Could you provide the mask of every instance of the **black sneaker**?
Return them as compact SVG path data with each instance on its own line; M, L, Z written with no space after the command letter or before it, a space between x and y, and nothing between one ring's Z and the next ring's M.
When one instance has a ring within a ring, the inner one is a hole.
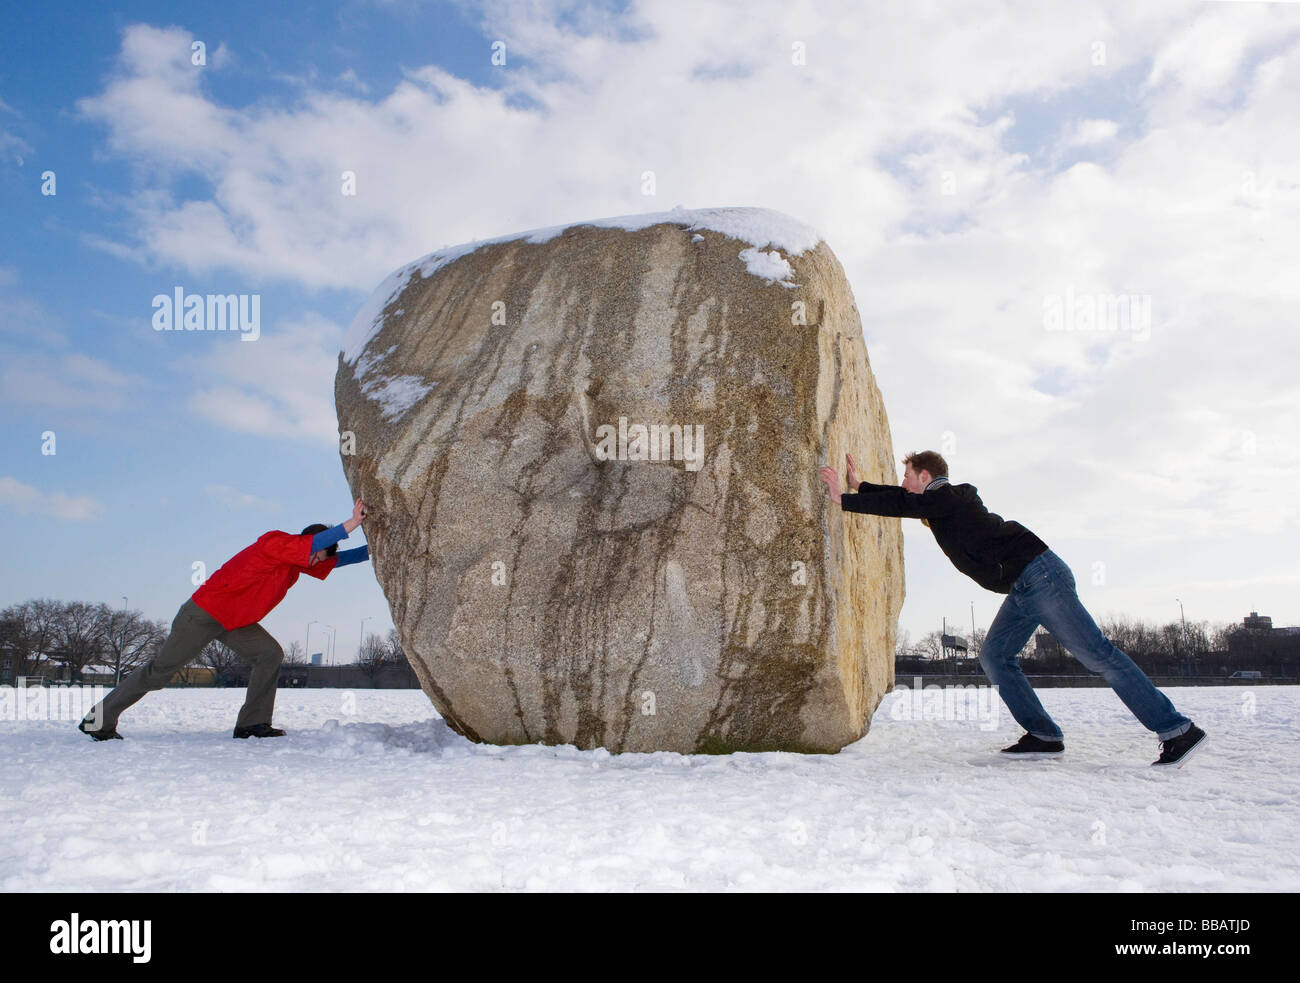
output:
M83 719L78 725L78 729L91 737L96 741L100 741L114 739L121 740L124 738L113 728L104 728L96 730L89 730L86 728L87 720Z
M1161 752L1159 758L1151 765L1177 765L1180 769L1191 754L1203 744L1206 736L1205 732L1193 724L1184 733L1161 743Z
M1003 749L1000 753L1020 759L1031 759L1055 757L1061 756L1064 751L1064 745L1062 741L1044 741L1026 732L1016 744Z
M245 727L235 726L233 738L244 739L251 737L264 738L285 736L285 731L273 727L265 722Z

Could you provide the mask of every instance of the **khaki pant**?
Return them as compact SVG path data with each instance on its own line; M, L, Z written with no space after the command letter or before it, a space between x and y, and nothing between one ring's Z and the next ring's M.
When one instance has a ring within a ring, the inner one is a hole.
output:
M260 723L271 724L280 664L283 659L283 650L273 637L258 623L228 630L190 598L182 605L173 622L170 634L159 653L120 682L86 718L90 729L115 729L121 713L141 699L147 692L163 688L175 673L198 657L205 646L214 639L224 643L243 659L253 663L245 702L239 713L236 726L245 727Z

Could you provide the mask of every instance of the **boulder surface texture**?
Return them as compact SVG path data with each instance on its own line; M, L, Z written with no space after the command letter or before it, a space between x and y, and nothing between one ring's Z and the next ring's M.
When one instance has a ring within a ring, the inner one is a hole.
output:
M452 728L477 742L565 744L621 752L835 751L863 736L882 696L892 688L897 617L905 593L900 520L847 514L829 500L816 469L853 453L863 480L896 483L888 421L868 360L859 315L840 263L816 231L780 213L755 208L680 209L544 229L440 250L395 272L377 289L348 330L335 381L343 466L353 495L366 500L365 538L405 651L426 693Z

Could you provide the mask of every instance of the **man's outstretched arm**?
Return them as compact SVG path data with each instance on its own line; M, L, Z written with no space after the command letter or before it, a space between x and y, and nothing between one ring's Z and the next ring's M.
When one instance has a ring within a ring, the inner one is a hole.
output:
M310 550L313 554L327 548L348 537L348 531L344 523L340 524L330 529L317 533L313 537Z
M844 511L895 517L933 518L947 514L954 508L952 502L923 494L911 493L900 487L858 481L858 476L852 457L848 455L847 486L857 491L841 493L839 473L830 466L820 468L820 477L826 484L830 498L841 506Z
M925 495L909 492L900 487L861 482L856 493L843 493L839 499L843 511L896 517L930 518L947 513L948 508Z
M339 551L336 555L336 561L335 568L368 560L368 544L361 547L349 550Z

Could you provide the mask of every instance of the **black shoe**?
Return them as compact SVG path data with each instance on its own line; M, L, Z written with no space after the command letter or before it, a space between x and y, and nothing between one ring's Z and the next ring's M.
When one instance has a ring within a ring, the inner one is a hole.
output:
M1064 745L1062 741L1044 741L1026 732L1015 745L1002 749L1000 753L1020 759L1032 759L1061 756L1064 751Z
M244 727L236 726L233 733L234 738L243 739L250 737L264 738L285 736L285 731L273 727L265 722Z
M87 730L86 726L87 720L83 719L78 725L78 729L91 737L96 741L100 741L114 739L121 740L124 738L113 728L104 728L96 730Z
M1191 754L1202 745L1206 736L1205 732L1193 724L1184 733L1161 743L1161 752L1159 757L1152 765L1176 765L1181 768Z

